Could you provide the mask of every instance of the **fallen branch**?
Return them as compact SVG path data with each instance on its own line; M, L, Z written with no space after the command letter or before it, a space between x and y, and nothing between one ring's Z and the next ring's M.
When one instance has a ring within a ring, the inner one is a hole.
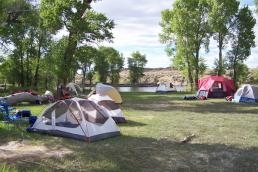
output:
M179 142L182 143L187 143L191 141L195 136L196 138L195 134L191 134L191 135L185 137Z

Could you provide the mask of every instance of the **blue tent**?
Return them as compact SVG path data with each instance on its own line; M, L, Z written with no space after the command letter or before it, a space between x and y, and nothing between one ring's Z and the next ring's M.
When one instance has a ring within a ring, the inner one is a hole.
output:
M238 89L234 95L234 100L232 101L236 102L253 103L258 102L258 87L252 86L254 85L246 84L244 85L243 85Z

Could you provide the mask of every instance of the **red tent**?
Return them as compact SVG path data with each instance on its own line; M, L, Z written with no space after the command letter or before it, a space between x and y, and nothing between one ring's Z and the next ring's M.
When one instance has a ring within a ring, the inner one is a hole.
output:
M233 95L235 88L233 80L226 78L222 76L206 76L198 80L198 93L200 93L202 91L206 91L208 97L220 98Z

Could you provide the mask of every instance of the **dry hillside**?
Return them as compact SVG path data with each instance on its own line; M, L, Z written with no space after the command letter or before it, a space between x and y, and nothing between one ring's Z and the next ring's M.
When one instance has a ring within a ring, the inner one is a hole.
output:
M173 69L169 67L170 68L151 68L145 69L144 74L140 81L141 84L155 84L158 82L169 82L175 84L173 85L178 85L185 84L184 81L185 83L184 79L181 74L180 71ZM129 82L129 71L127 68L120 73L120 84L128 84Z
M180 72L180 71L173 69L169 67L170 68L149 68L145 69L144 74L140 81L140 84L156 84L159 82L167 82L172 83L175 85L179 85L183 84L184 85L186 84L184 79ZM120 74L120 84L130 84L129 77L129 71L128 69L124 69ZM77 75L76 78L76 83L81 84L81 75Z

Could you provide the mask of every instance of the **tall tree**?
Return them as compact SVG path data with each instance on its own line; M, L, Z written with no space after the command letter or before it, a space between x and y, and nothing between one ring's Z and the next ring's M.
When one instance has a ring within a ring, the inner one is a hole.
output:
M1 7L0 18L0 22L1 24L0 31L1 47L13 54L12 58L17 58L16 62L13 67L17 69L17 83L22 87L26 86L30 86L32 82L32 68L31 64L35 54L34 37L34 29L37 28L37 10L30 3L25 0L16 0L8 1L2 0ZM9 49L7 47L13 47Z
M93 71L94 58L95 59L96 59L98 55L98 50L96 48L89 46L82 46L81 48L80 46L76 53L77 61L79 68L82 72L83 75L82 80L82 88L84 88L85 82L87 75Z
M103 83L107 82L108 75L108 71L109 67L108 59L102 51L104 50L100 47L98 50L98 52L97 56L94 60L94 64L95 64L94 70L96 75L96 81L99 82L103 82Z
M258 0L254 0L255 2L256 8L258 12Z
M239 67L248 57L251 53L251 47L255 47L255 36L254 27L256 23L256 21L252 14L251 10L247 7L245 7L240 9L238 14L236 16L235 21L236 19L235 24L232 28L232 34L231 45L232 49L227 53L227 58L229 66L230 67L228 68L233 70L233 81L234 79L236 86L240 78L240 73Z
M143 76L144 68L147 62L146 56L141 54L139 51L137 51L132 53L130 58L128 58L128 62L129 74L130 80L132 84L136 84L139 83L139 79Z
M162 11L162 19L160 24L162 28L162 32L160 35L160 39L162 43L166 43L168 46L168 51L171 52L171 49L176 51L175 58L181 58L181 62L185 63L188 69L188 79L191 84L191 88L193 88L193 79L197 88L199 75L200 73L199 69L200 59L200 50L202 45L205 45L206 49L208 47L210 31L208 21L208 17L209 4L204 0L176 0L173 6L173 10L166 10ZM175 42L175 45L169 46L171 45L171 41Z
M211 26L213 30L213 37L218 43L219 52L218 69L218 75L222 75L223 69L223 56L222 51L225 47L230 39L231 33L230 31L234 25L235 20L234 19L235 15L238 11L239 5L239 1L235 0L208 0L211 7L211 9L209 12L209 21Z
M83 44L102 41L106 40L110 41L113 37L111 31L114 26L114 21L110 20L103 14L94 12L91 8L90 3L91 1L65 0L67 1L59 0L42 0L40 6L41 16L43 19L43 24L55 33L61 31L64 27L68 34L68 43L65 49L63 56L63 74L61 77L63 83L66 84L68 79L73 75L73 72L67 69L71 69L74 63L75 59L75 53L77 48L79 44Z
M111 47L100 47L99 50L100 53L107 58L108 66L108 75L112 84L117 84L119 81L120 76L119 74L121 71L123 67L124 61L123 56L115 49Z

